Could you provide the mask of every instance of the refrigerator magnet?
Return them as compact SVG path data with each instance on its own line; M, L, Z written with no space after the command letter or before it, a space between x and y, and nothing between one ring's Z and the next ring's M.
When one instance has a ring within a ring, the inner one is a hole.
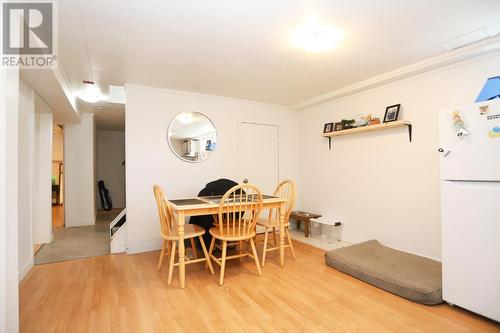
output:
M452 115L453 124L458 127L463 127L464 125L464 121L462 119L459 111L454 111L453 110Z
M460 128L457 132L457 134L456 134L459 139L463 139L466 136L470 134L470 133L471 132L466 129L462 127L463 128Z
M479 113L482 115L488 114L489 112L489 105L482 105L480 106L479 107Z
M500 138L500 127L498 126L496 126L492 128L488 133L489 137L492 138Z

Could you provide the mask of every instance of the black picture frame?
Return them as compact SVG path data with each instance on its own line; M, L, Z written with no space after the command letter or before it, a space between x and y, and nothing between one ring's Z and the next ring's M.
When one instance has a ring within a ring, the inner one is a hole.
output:
M334 131L334 123L332 122L330 123L325 123L324 126L323 133L329 133Z
M341 122L336 122L334 125L334 129L335 131L339 131L344 129L343 123Z
M402 104L395 104L397 105L393 105L386 107L383 123L393 122L394 121L398 120L399 113L401 105Z

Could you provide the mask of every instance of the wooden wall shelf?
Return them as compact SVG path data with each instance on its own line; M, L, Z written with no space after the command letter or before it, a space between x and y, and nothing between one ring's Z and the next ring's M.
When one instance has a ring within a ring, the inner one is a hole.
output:
M412 139L412 126L411 122L407 121L399 120L401 121L396 121L374 125L359 127L326 133L322 133L322 136L329 139L329 148L331 151L331 138L337 136L341 136L359 133L372 131L381 130L406 126L408 128L409 140L411 143Z

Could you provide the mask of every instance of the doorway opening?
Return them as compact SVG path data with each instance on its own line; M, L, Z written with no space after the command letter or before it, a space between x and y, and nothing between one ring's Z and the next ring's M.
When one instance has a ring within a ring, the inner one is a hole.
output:
M53 229L60 228L65 226L64 219L64 130L62 126L55 124L53 128L53 140L52 163L52 225Z

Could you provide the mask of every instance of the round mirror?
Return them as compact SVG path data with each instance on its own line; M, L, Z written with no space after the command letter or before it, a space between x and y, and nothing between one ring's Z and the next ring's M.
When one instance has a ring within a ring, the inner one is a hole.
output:
M185 161L192 162L200 162L206 159L213 153L216 148L216 128L210 119L201 113L195 112L183 112L176 115L170 124L168 131L168 138L169 144L174 153L180 158Z

